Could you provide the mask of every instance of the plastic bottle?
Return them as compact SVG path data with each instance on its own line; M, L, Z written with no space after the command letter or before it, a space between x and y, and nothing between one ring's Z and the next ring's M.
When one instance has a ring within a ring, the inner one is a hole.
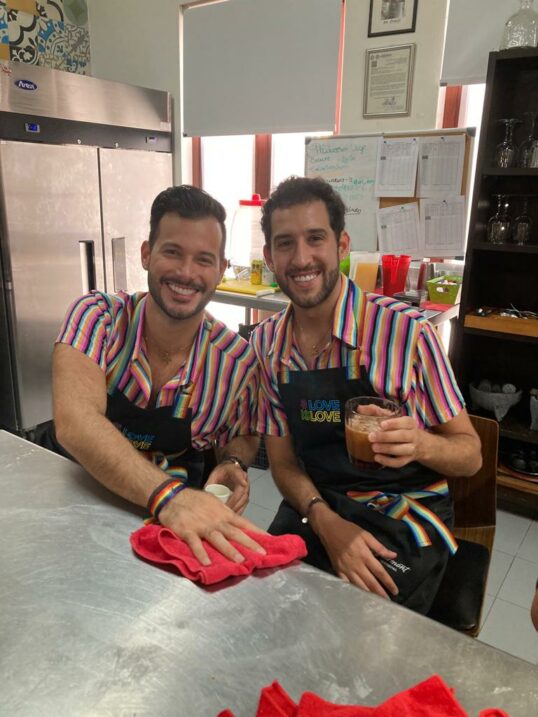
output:
M264 203L259 194L254 194L251 199L239 200L239 206L234 215L232 223L228 253L232 267L250 268L253 260L263 260L263 253L264 237L260 226L261 214L261 209Z

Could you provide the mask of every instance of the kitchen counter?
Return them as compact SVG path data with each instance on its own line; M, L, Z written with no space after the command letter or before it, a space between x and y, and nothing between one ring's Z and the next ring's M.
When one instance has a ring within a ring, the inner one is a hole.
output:
M261 688L276 678L295 700L308 689L331 701L375 705L437 672L456 692L457 698L472 717L486 707L502 707L513 717L528 717L538 710L538 683L536 667L367 593L304 564L260 572L245 579L233 579L206 589L135 558L129 544L129 534L141 526L141 511L105 490L76 464L0 430L0 483L2 487L0 546L0 714L12 717L117 717L125 715L172 717L213 717L228 706L238 717L253 717Z

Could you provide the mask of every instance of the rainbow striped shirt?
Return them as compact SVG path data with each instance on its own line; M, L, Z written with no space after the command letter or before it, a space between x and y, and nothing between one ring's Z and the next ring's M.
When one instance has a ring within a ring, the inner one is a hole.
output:
M450 365L435 330L421 314L407 305L388 297L364 293L352 282L342 275L342 286L335 309L331 344L316 360L316 368L337 368L350 366L358 348L358 318L365 300L365 325L361 359L373 387L379 395L402 402L405 414L415 417L419 425L426 428L447 422L460 413L465 405ZM309 370L306 363L293 339L292 321L293 309L291 304L278 314L265 320L252 334L251 341L261 366L257 429L259 433L276 436L288 435L289 430L278 388L278 377L281 370Z
M181 415L186 393L191 396L189 406L192 410L192 444L198 451L210 447L214 439L220 447L236 436L255 434L255 418L259 384L258 367L254 352L247 342L206 312L188 358L178 374L164 385L157 396L156 407L174 406L174 415ZM129 294L122 292L115 295L93 292L75 301L68 311L56 342L72 346L89 357L106 373L109 386L113 378L119 390L133 403L143 409L148 405L151 394L151 373L143 339L146 293ZM136 330L136 338L130 359L122 364L119 377L113 362L125 342L129 328Z

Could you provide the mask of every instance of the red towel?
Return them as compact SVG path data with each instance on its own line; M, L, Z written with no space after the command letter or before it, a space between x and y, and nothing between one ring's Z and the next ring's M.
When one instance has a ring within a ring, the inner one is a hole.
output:
M203 543L211 561L210 565L204 566L199 562L185 542L174 534L171 530L160 525L149 524L134 532L130 537L131 546L137 555L156 564L175 566L183 576L206 585L216 583L232 576L248 575L256 569L269 568L285 565L296 559L306 556L307 552L304 541L299 536L293 535L274 536L263 533L244 531L266 550L266 555L259 554L233 541L229 541L246 559L241 563L237 563L225 557L204 540Z
M438 675L434 676L390 698L377 707L367 707L347 705L337 705L326 701L311 692L304 693L297 707L277 681L262 689L256 717L467 717L467 713L460 707L451 690ZM488 709L480 712L480 717L510 717L506 712L494 709ZM228 709L220 713L217 717L235 717Z
M297 706L276 680L271 685L267 686L262 689L256 715L256 717L296 717L297 711Z

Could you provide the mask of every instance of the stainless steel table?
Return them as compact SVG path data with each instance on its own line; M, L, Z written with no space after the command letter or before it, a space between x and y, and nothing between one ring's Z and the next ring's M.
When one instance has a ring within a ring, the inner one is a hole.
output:
M330 700L373 705L437 672L456 689L458 698L472 717L488 705L503 708L513 717L528 717L538 712L538 675L537 668L301 564L204 589L137 559L131 552L127 536L142 523L135 509L103 489L77 465L0 430L0 715L8 717L111 717L128 716L213 717L227 706L239 717L254 716L260 688L277 678L294 699L309 689Z

